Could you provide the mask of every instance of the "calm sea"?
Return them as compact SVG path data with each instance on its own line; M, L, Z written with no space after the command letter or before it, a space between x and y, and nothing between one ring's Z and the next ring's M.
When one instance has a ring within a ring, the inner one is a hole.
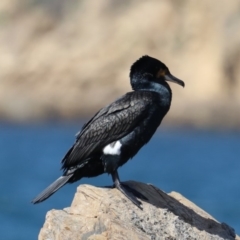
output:
M180 193L215 217L218 221L226 223L235 229L236 233L240 235L240 132L199 131L186 129L168 129L161 127L149 144L142 149L135 158L122 167L119 172L122 180L135 180L154 184L166 192L176 191ZM112 185L111 177L105 175L91 179L85 179L75 184L67 185L45 202L34 206L30 202L35 196L60 175L60 161L75 139L74 135L80 128L82 124L70 123L67 124L52 124L36 126L17 126L4 124L0 125L0 227L1 239L8 240L17 240L36 239L43 224L47 211L53 209L60 209L70 205L77 186L81 183L86 183L98 186Z

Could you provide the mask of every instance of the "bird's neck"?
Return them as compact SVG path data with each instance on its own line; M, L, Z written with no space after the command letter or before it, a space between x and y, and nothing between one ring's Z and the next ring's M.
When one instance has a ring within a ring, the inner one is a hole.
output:
M133 90L138 91L150 91L158 93L160 98L161 105L163 105L170 106L172 98L172 92L170 87L167 82L164 81L160 83L152 81L141 81L136 84L137 85L132 84L132 86Z

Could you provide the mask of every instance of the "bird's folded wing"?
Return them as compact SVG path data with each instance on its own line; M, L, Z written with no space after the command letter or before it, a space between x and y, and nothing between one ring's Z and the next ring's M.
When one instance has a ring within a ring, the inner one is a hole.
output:
M102 109L86 124L84 126L81 132L77 134L75 143L62 160L63 168L64 169L74 166L84 164L85 160L95 153L102 151L103 148L110 143L118 140L125 136L133 130L136 125L147 117L149 109L152 103L151 99L146 96L147 92L130 92L110 105Z

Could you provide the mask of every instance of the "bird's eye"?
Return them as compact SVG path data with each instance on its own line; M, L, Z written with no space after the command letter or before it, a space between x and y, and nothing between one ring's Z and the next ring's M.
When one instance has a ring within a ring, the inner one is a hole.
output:
M159 78L165 76L166 72L167 73L166 69L161 69L157 72L156 77Z

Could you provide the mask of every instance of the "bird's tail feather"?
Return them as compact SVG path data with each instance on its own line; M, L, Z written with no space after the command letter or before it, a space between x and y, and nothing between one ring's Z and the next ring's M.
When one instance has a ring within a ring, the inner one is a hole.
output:
M49 186L44 190L34 199L32 201L33 204L39 203L45 200L51 196L53 194L59 189L67 183L70 178L71 178L73 174L69 174L71 175L63 176L62 176L55 181Z

